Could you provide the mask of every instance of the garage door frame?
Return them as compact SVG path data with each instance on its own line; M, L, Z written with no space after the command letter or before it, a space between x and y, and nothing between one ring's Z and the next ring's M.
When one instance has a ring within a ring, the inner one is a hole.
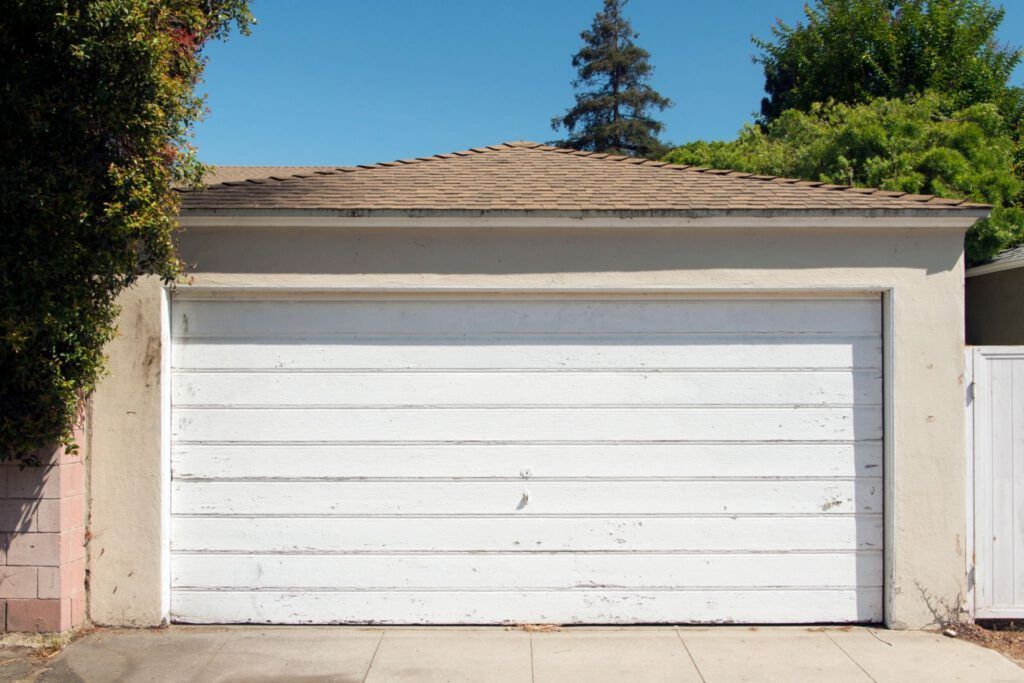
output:
M418 300L472 298L558 299L586 298L631 299L786 299L822 299L864 296L879 296L880 300L882 347L883 549L882 619L885 626L891 628L893 595L895 506L893 434L894 378L894 289L885 286L869 287L738 289L697 289L690 287L653 287L579 288L557 287L544 288L418 287L341 287L331 288L211 287L170 286L163 289L160 309L160 331L161 473L161 612L164 624L171 622L171 317L174 300L208 300L212 298L235 301L306 297L323 300L358 300L363 299Z

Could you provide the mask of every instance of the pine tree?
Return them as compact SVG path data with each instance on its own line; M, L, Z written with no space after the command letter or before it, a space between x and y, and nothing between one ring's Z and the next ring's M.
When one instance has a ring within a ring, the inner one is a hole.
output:
M654 68L648 63L649 53L632 42L638 37L622 12L627 0L604 0L604 9L596 15L590 28L580 33L585 45L571 58L578 75L573 84L576 102L564 115L552 119L552 129L567 128L568 137L557 144L585 150L643 156L657 156L666 150L666 145L657 138L665 126L650 116L651 109L660 111L674 104L647 84Z

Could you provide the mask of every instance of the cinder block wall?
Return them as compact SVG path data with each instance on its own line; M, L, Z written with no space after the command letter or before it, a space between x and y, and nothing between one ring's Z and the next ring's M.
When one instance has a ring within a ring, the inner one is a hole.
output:
M84 434L80 428L75 437L81 447L78 453L66 454L63 449L49 449L41 453L44 466L20 468L17 464L0 464L0 610L0 630L12 632L62 632L82 625L85 615L85 505Z

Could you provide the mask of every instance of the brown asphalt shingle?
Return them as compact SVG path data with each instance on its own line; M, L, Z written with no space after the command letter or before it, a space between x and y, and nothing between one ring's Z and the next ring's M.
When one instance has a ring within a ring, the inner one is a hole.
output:
M612 155L591 153L519 141L447 154L355 167L220 167L204 191L183 191L183 210L188 213L246 212L252 210L324 210L345 212L550 211L640 212L673 215L695 212L735 211L819 211L834 212L891 211L964 208L985 209L985 205L921 195L849 187L715 169L707 169Z
M337 167L327 166L228 166L216 165L204 178L204 185L214 185L229 182L236 182L253 179L280 178L286 178L301 175L306 175L323 171L332 171Z

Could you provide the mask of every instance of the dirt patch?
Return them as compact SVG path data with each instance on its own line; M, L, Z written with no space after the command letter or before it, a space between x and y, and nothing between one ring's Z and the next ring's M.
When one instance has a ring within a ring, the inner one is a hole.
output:
M956 633L956 637L999 652L1024 668L1024 624L1017 622L1008 622L996 624L960 624L952 628Z

